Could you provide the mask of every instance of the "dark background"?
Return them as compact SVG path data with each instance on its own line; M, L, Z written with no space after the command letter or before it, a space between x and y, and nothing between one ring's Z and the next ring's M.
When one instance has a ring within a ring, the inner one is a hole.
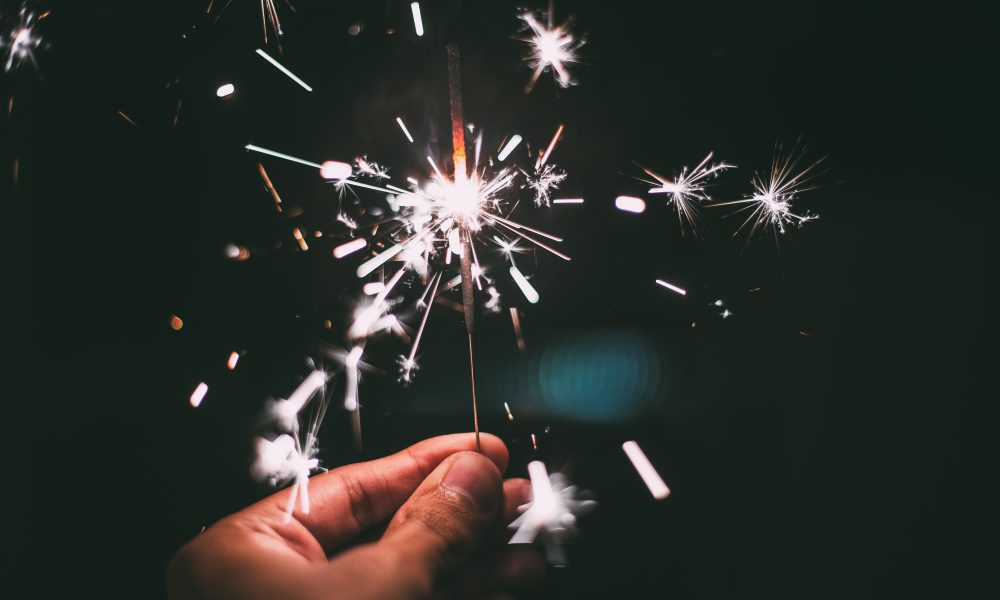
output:
M236 2L217 23L199 2L57 2L39 28L51 46L38 55L42 77L29 68L0 76L1 100L15 96L13 112L3 117L3 193L12 270L31 279L28 305L9 314L12 326L28 311L36 372L10 403L37 409L5 421L25 437L9 457L25 474L7 480L9 530L27 536L27 547L6 542L7 566L28 557L33 568L16 572L37 596L158 597L167 558L204 525L266 493L245 476L255 416L268 398L287 395L325 345L340 344L354 276L328 254L338 238L310 239L311 250L300 253L289 231L294 227L341 235L332 222L334 194L304 167L264 159L287 208L278 216L243 145L250 142L319 160L368 154L403 175L424 171L393 122L402 113L418 141L447 140L444 41L461 43L467 119L483 126L493 143L516 131L538 146L563 122L567 133L552 158L570 173L563 195L586 197L584 206L522 212L530 223L564 234L573 262L526 259L543 302L522 307L529 350L519 357L506 315L479 319L484 427L509 441L514 475L537 456L595 493L601 508L584 520L567 569L553 573L541 597L983 597L995 558L995 394L981 382L990 371L987 234L994 227L992 87L995 70L983 14L954 5L781 2L655 3L559 2L556 11L588 35L576 87L559 91L547 75L527 97L514 4L422 2L428 35L415 39L407 2L297 2L295 15L282 8L285 63L317 89L309 95L252 54L262 42L256 2ZM752 170L768 168L775 143L802 138L812 159L829 154L821 187L799 201L822 217L779 240L731 238L738 222L711 211L703 240L681 236L673 212L654 196L641 217L614 210L617 194L645 195L634 161L669 174L712 151L741 168L719 180L718 199L746 194ZM426 436L469 429L461 316L439 307L431 317L417 382L407 391L393 380L392 360L405 346L384 340L363 383L365 450L352 450L343 414L332 410L323 436L325 465L387 454ZM586 376L612 390L606 403L564 394L537 374L547 351L588 358ZM625 439L637 439L674 490L667 502L653 501L619 448ZM645 356L646 383L623 397L622 356ZM251 247L252 259L238 264L222 257L227 242ZM211 387L197 412L186 398L202 379ZM689 288L683 299L651 284L658 277ZM223 366L233 348L248 352L233 374ZM735 315L723 321L709 302L724 297ZM221 101L213 91L231 80L238 93ZM499 405L506 399L518 419L508 424ZM179 333L167 326L173 312L186 321ZM500 277L506 302L521 297ZM26 298L14 282L8 295Z

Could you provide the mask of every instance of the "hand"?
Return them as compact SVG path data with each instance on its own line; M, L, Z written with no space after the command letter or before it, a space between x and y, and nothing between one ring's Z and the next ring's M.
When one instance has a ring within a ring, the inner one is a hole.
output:
M285 510L290 490L286 489L217 522L181 549L168 566L167 587L170 598L228 598L282 600L315 599L385 600L439 597L470 598L520 591L539 584L546 570L541 556L528 546L507 546L505 526L517 516L517 506L530 500L530 483L524 479L501 480L508 461L508 450L499 438L485 433L481 437L482 454L476 453L473 434L455 434L425 440L389 457L346 466L312 478L308 487L313 506L307 515L297 511L287 520ZM374 532L389 521L378 541L361 542L361 537Z

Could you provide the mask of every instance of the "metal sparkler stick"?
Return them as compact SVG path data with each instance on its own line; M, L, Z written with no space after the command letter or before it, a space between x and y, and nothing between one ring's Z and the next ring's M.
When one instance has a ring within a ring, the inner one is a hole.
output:
M459 50L455 43L447 45L448 61L449 91L454 171L454 178L457 183L468 179L464 131L465 127L462 105ZM471 232L467 223L461 223L461 245L460 270L465 324L468 336L470 367L470 377L477 451L481 451L475 384L473 350L474 306L474 296L472 270L473 261Z

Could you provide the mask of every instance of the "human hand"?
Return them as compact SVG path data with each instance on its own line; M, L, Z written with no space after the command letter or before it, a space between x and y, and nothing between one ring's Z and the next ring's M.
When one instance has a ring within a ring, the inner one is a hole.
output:
M507 546L504 526L516 517L518 506L530 500L530 483L524 479L501 480L508 461L508 450L499 438L485 433L481 437L482 454L474 452L475 440L473 434L456 434L427 439L391 456L368 462L348 465L310 479L311 510L307 515L296 510L288 520L285 513L290 489L286 489L217 522L185 546L173 557L168 568L167 587L170 598L228 598L282 600L317 599L387 600L391 599L500 597L538 585L545 572L544 562L536 550L526 546ZM362 543L361 539L389 522L378 541Z

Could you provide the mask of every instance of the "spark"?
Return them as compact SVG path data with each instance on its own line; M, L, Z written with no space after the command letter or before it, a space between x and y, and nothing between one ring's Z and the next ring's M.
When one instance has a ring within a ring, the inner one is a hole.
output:
M536 171L546 164L549 157L563 134L564 129L564 125L560 124L558 127L545 151L539 158L536 164Z
M419 2L412 2L410 5L414 24L415 32L418 37L422 37L424 33L424 28L422 20L421 11Z
M579 497L577 487L570 484L567 478L559 473L548 474L544 464L538 460L527 464L532 490L532 501L520 507L521 515L510 524L508 528L516 530L509 542L511 544L531 543L541 536L544 550L549 562L555 566L566 566L566 557L562 547L576 532L577 516L596 508L596 502Z
M507 402L503 403L505 410L505 411L509 421L513 422L514 421L514 417Z
M361 346L355 346L350 351L345 361L346 376L345 395L344 406L346 410L359 413L358 387L360 375L360 370L359 366L364 348Z
M309 374L292 393L287 400L278 400L271 407L271 416L279 426L288 431L297 431L299 414L316 393L324 387L328 378L324 371L317 369Z
M184 321L180 317L176 315L171 315L169 321L170 328L174 330L178 331L182 329L184 325Z
M627 441L621 446L644 482L655 499L662 500L669 496L670 490L637 443L634 441Z
M275 207L278 212L283 212L281 207L282 201L276 189L272 183L267 173L262 164L263 163L258 162L258 169L264 183L265 188L272 196L275 202Z
M362 237L360 237L340 245L333 249L333 256L339 259L366 247L368 243L366 239Z
M268 44L269 40L268 35L268 30L269 26L279 38L284 35L277 9L275 0L260 0L261 21L264 43ZM215 18L216 23L220 19L222 15L229 7L233 0L228 0ZM210 14L212 10L215 0L210 0L206 9L206 14ZM286 0L284 3L293 13L295 10L291 3ZM280 38L278 44L279 53L281 52Z
M397 117L396 120L397 123L409 142L412 143L415 141L402 120L401 117Z
M199 407L208 391L208 385L202 381L196 387L189 398L189 402L192 407L197 408Z
M235 370L241 354L237 351L232 351L227 360L227 368L230 370Z
M639 214L645 211L646 207L645 201L640 198L625 195L616 197L615 204L616 208L623 211Z
M538 302L540 297L538 293L532 285L528 281L516 266L511 266L509 271L515 282L521 290L525 297L530 303L534 304Z
M769 172L766 176L756 171L752 183L754 191L751 196L739 200L717 203L712 206L721 206L734 205L741 206L735 213L749 211L748 216L734 234L734 236L750 225L749 236L770 229L777 240L777 235L786 233L786 227L799 227L805 223L817 219L819 216L806 212L798 213L793 211L793 204L800 194L818 187L811 183L817 175L815 168L825 160L826 155L798 171L796 171L804 156L805 148L798 152L795 146L786 155L778 145Z
M35 56L35 51L44 47L42 38L35 33L34 29L37 19L35 13L28 10L26 6L22 6L18 14L18 20L11 29L0 36L0 49L6 49L3 72L9 72L23 63L29 61L37 71L38 65Z
M567 176L566 172L555 167L555 165L549 164L537 171L533 177L529 176L527 181L526 186L534 190L534 202L536 207L552 205L551 195L566 178Z
M250 472L254 478L261 481L266 481L274 487L291 481L293 485L285 511L285 522L290 521L297 499L302 512L308 514L310 510L308 483L310 472L319 466L319 462L315 455L318 450L314 443L307 446L299 443L297 439L286 433L279 435L273 442L261 437L256 440L256 459Z
M240 262L247 260L251 254L247 247L231 244L227 244L224 249L224 254L228 259Z
M235 87L232 83L228 83L219 87L216 91L216 95L221 98L231 96L235 91Z
M433 286L429 288L430 297L426 301L422 298L421 302L425 305L424 312L421 322L413 341L409 355L405 357L400 357L400 380L408 383L412 381L413 374L419 367L415 359L418 347L428 320L431 309L442 276L439 272L433 281Z
M507 158L520 143L523 139L521 135L515 134L510 139L497 156L498 161L505 161Z
M293 235L302 251L308 251L309 247L304 237L299 228L294 228L292 231Z
M570 31L568 22L555 27L550 22L547 26L541 23L532 12L526 11L518 15L530 31L530 36L519 39L529 45L529 52L525 59L533 71L532 75L525 89L526 93L530 93L542 73L551 68L556 82L562 87L567 87L574 83L567 65L578 62L577 50L585 43L583 39L577 39Z
M137 129L140 129L136 122L132 118L122 111L118 109L117 114L120 116L127 122Z
M268 155L312 167L316 169L323 169L321 164L309 161L282 153L264 148L252 144L248 144L244 146L246 150L252 151Z
M658 279L654 282L681 295L686 295L687 292L684 289L662 280Z
M313 89L301 79L268 54L263 49L257 48L256 53L266 60L299 85L309 92L313 92Z
M687 167L683 167L679 174L672 180L653 171L643 167L644 171L656 180L645 182L655 186L649 190L649 194L669 194L668 203L673 205L677 213L682 230L687 226L697 233L699 216L698 207L701 202L710 202L711 198L706 190L710 181L726 170L735 166L722 162L709 164L714 152L709 152L705 158L695 167L689 171Z
M344 162L328 160L323 162L320 167L320 174L324 179L331 180L344 180L351 176L353 172L353 167L349 164Z
M510 307L510 311L512 324L515 333L517 348L518 346L519 351L524 352L526 347L525 341L522 334L519 312L516 307Z
M585 199L581 198L557 198L552 200L552 204L583 204Z

